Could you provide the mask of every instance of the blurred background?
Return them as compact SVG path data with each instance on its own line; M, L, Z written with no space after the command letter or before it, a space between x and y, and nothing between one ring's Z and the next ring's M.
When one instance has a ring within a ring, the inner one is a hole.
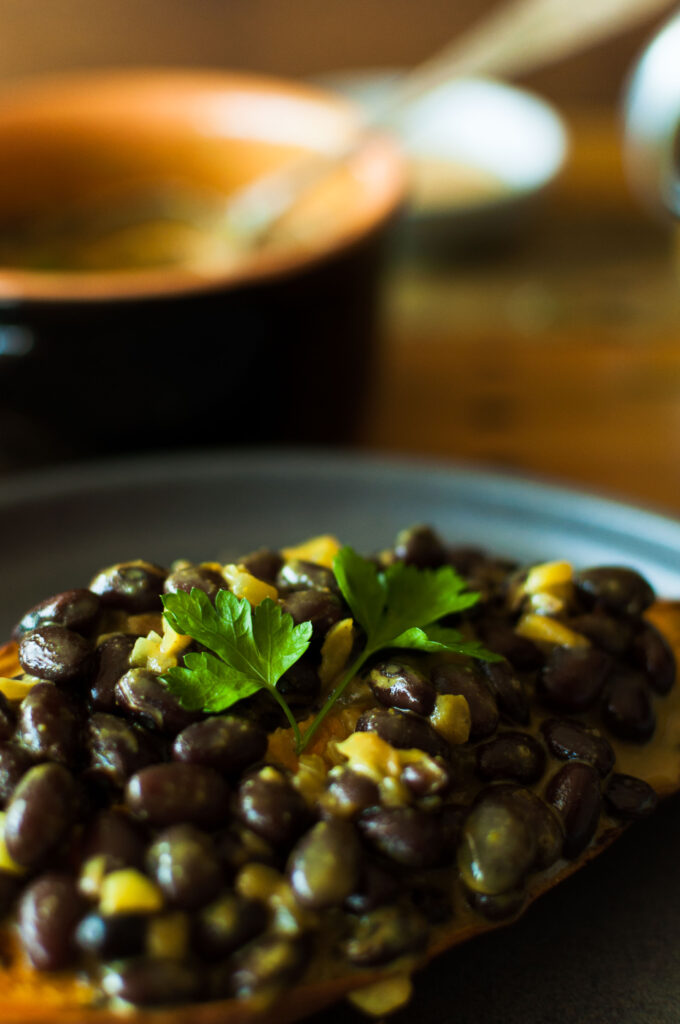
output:
M292 439L309 443L329 440L366 449L468 460L557 479L680 513L680 278L671 216L654 216L633 193L624 165L622 102L633 68L649 39L673 10L669 8L632 29L516 80L515 84L547 100L568 147L527 201L506 207L501 196L459 173L428 210L415 206L391 238L380 294L378 345L367 377L364 409L355 411L353 430L328 437L312 414ZM78 69L149 66L236 69L323 80L346 71L342 85L363 99L376 71L414 66L494 6L491 0L217 0L49 0L0 0L0 96L11 97L17 82L41 74ZM9 416L0 447L0 463L6 470L27 468L53 457L45 446L26 441L26 408ZM77 445L55 446L53 458L78 456ZM6 300L5 324L17 325L16 306ZM271 428L258 441L289 440ZM330 382L317 376L316 387L323 390ZM332 361L317 372L332 376ZM331 340L340 360L342 341ZM18 377L11 389L27 388Z

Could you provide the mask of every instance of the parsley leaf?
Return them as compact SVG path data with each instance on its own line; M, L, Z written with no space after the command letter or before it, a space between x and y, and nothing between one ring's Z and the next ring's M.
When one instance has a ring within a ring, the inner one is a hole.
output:
M300 750L308 743L337 700L370 656L385 648L413 649L429 652L452 652L490 661L501 660L499 656L487 650L477 641L466 641L457 630L438 625L437 620L473 606L479 599L479 594L465 590L465 581L449 566L433 570L422 570L398 561L382 572L375 563L361 557L351 547L343 547L334 559L333 570L341 591L355 618L367 634L365 645L302 738Z
M195 588L189 593L181 591L163 596L165 615L169 623L177 632L191 637L214 653L189 653L184 658L184 667L173 667L160 679L186 709L218 712L265 687L281 705L295 733L299 737L297 723L276 686L279 679L301 656L308 647L312 632L311 621L295 625L291 616L283 612L275 602L267 598L253 610L247 600L238 598L228 590L219 590L213 605L204 591Z

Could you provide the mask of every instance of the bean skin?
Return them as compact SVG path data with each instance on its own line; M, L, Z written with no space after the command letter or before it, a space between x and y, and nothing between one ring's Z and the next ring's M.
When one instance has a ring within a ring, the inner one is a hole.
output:
M394 548L394 553L396 560L404 562L408 565L412 565L420 569L434 569L443 565L446 559L447 551L442 541L430 527L425 525L415 525L401 531L397 536Z
M421 672L408 666L394 662L386 661L374 666L370 672L368 682L374 695L383 706L410 711L426 717L433 711L437 692Z
M488 920L493 921L507 920L519 914L526 902L526 891L522 888L516 888L501 894L492 895L475 892L467 889L465 893L468 904L476 911Z
M589 844L596 831L600 816L602 803L598 773L591 765L574 761L566 764L551 778L546 791L546 799L559 813L565 829L564 856L570 859L576 858Z
M600 606L616 614L631 616L640 616L653 602L656 596L650 585L640 574L628 568L616 567L598 567L579 571L574 574L574 581L579 595L587 607Z
M163 588L164 593L176 593L180 591L190 593L192 589L202 590L213 603L219 590L228 588L225 579L219 572L200 566L191 565L177 569L170 574L165 581Z
M315 667L304 656L282 675L277 684L277 688L293 711L307 708L318 696L320 689L320 679ZM277 705L273 706L278 714L282 714ZM273 703L271 696L266 694L269 701Z
M435 865L442 860L444 845L444 835L437 817L418 808L410 807L395 807L393 808L373 808L364 812L358 820L358 826L364 838L382 854L398 864L412 868L421 868Z
M609 730L617 737L638 742L645 742L653 735L656 725L656 719L646 678L642 673L624 668L614 671L608 682L602 708L602 718Z
M44 626L24 635L19 644L18 657L24 671L33 676L63 685L72 684L79 681L87 674L92 662L92 644L78 633L61 626Z
M112 715L97 712L89 720L87 730L87 748L89 752L91 768L98 774L105 777L116 786L123 788L129 777L146 766L158 760L158 749L149 733L141 727L130 724Z
M126 804L135 817L160 828L181 823L189 823L209 829L214 828L225 821L228 815L229 789L221 775L209 768L197 765L176 762L146 767L132 777L127 784L125 795Z
M260 549L242 557L238 561L250 574L265 582L274 583L283 564L284 560L279 552L265 548Z
M481 799L472 810L465 822L458 851L457 861L462 881L469 890L491 896L499 895L516 888L522 881L535 860L537 851L536 839L523 814L508 801L499 801L493 794L491 799Z
M123 562L107 568L96 575L90 584L90 589L100 596L102 605L107 608L116 608L132 614L140 614L153 611L161 612L162 606L160 598L168 571L158 566L142 561Z
M217 900L203 909L196 919L194 937L200 955L208 960L215 961L224 959L265 930L268 920L268 913L264 904L253 900L249 900L232 893L226 893Z
M357 922L354 935L344 944L344 953L350 963L362 967L378 966L389 962L405 954L414 952L424 947L427 937L427 928L424 919L412 910L398 906L388 906L379 908L362 916Z
M10 874L4 871L0 871L0 918L4 918L12 909L21 891L22 885L21 880L15 875Z
M146 859L147 872L156 881L170 905L185 910L197 910L215 898L222 887L223 877L216 850L209 836L190 825L180 824L167 829L158 835L149 849Z
M366 776L362 775L347 768L331 769L328 779L328 786L321 799L321 808L323 813L340 818L352 818L366 808L379 804L380 796L377 784Z
M515 731L501 733L497 737L482 744L476 749L476 770L479 777L485 781L509 779L528 784L538 781L544 773L546 764L546 755L540 743L530 735Z
M478 630L487 648L507 659L514 669L522 671L530 671L541 667L544 661L544 655L537 646L528 639L517 634L511 625L499 619L486 619L479 623Z
M546 869L556 862L562 854L564 839L564 831L556 811L530 789L516 786L508 786L506 796L497 791L496 799L506 799L513 808L522 815L536 842L536 854L532 867L537 870ZM504 787L492 787L498 791Z
M610 654L617 656L625 654L630 647L633 637L633 629L629 621L613 617L598 611L598 613L586 613L569 619L567 624L572 630L585 636L597 647Z
M308 621L312 622L313 634L313 641L322 642L329 629L344 616L341 602L336 595L317 590L309 590L293 591L282 600L282 610L293 618L294 623L298 624Z
M501 714L512 722L524 725L528 723L530 715L528 697L521 682L514 673L510 665L506 662L498 662L494 663L484 662L481 667L486 679L487 684L496 701Z
M302 560L295 559L285 562L282 566L277 576L277 586L281 589L310 590L327 591L338 594L338 584L332 571L320 565Z
M585 648L573 648L557 647L551 653L539 681L538 688L539 692L547 704L556 710L571 713L583 711L592 706L600 695L606 678L612 666L611 658L603 652L591 647Z
M357 722L356 732L376 732L381 739L398 749L407 749L416 748L432 756L450 757L450 751L448 745L438 734L428 722L407 712L403 712L391 708L370 710L361 715Z
M134 668L125 673L118 681L115 688L116 705L123 714L136 720L150 729L169 736L174 736L200 718L199 713L185 710L153 673L141 668Z
M291 853L288 863L288 873L291 885L298 902L311 909L320 910L341 905L352 892L357 882L361 850L354 828L347 822L332 820L319 822L298 842Z
M405 766L401 772L400 779L418 799L432 796L443 795L450 789L453 783L453 776L451 770L443 758L431 758L428 762L413 762Z
M267 733L255 723L233 716L220 716L208 718L187 727L175 739L172 751L173 758L178 761L205 765L227 775L235 775L262 758L267 748Z
M265 935L247 945L235 955L234 969L230 979L231 991L236 998L241 999L253 996L260 992L267 993L290 986L300 977L306 965L308 957L307 944L303 941L275 935Z
M53 761L70 766L76 765L79 755L79 722L72 705L66 694L51 683L39 683L34 686L23 700L20 707L16 738L35 760Z
M130 634L119 634L109 637L102 641L96 649L94 658L95 664L89 695L90 702L95 711L114 712L116 705L115 688L118 681L129 669L129 659L137 637Z
M578 760L587 762L596 768L601 777L605 777L613 768L615 760L615 753L609 741L597 731L575 720L561 719L547 719L542 723L541 728L548 747L553 756L561 760Z
M637 820L647 816L656 808L658 801L657 795L650 785L638 778L624 774L614 774L609 781L604 793L605 803L610 814L625 820Z
M401 887L401 881L383 865L376 862L365 855L361 859L359 870L359 880L355 890L345 901L345 910L355 914L364 914L388 903L393 903L397 900Z
M18 910L19 932L22 944L33 966L40 970L56 970L68 966L75 958L74 932L78 921L84 910L84 904L78 893L73 879L65 875L50 873L42 876L29 885L22 895Z
M80 921L75 934L75 942L80 950L95 957L101 961L111 960L115 958L135 956L142 953L145 945L146 929L149 915L137 914L118 914L106 917L96 913L90 913Z
M462 666L454 664L442 665L433 673L432 680L438 693L464 696L470 709L471 723L470 739L474 741L493 734L496 730L500 717L496 700L481 676L481 671L475 666Z
M94 857L104 857L107 873L127 867L142 868L145 856L145 840L140 827L121 810L104 810L87 827L82 845L81 862L84 863Z
M41 865L58 845L68 832L77 809L77 796L75 783L69 771L60 764L48 763L33 767L26 773L17 787L7 807L5 827L5 841L11 857L19 864L32 868Z
M669 693L674 684L676 676L676 667L675 656L669 643L655 627L650 624L646 624L643 630L635 637L632 653L634 663L645 672L649 683L655 692L663 696Z
M14 713L4 694L0 693L0 742L8 740L13 736L16 722Z
M307 821L308 813L304 800L278 769L267 766L245 778L239 786L236 810L236 814L244 824L259 836L277 847L289 845L302 831Z
M113 999L119 999L137 1006L148 1006L181 1003L197 998L205 989L205 981L202 973L197 966L180 960L151 957L139 957L115 962L106 969L101 982L105 994Z
M43 626L50 625L61 626L79 633L88 634L93 628L99 615L101 603L99 597L90 590L81 588L65 591L44 600L30 609L22 618L13 631L12 638L18 642L25 634Z
M0 805L4 807L22 778L33 764L32 758L24 749L11 743L0 743Z

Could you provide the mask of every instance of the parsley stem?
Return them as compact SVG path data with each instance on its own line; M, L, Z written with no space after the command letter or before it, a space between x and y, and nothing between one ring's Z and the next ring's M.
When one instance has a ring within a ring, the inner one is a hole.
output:
M319 728L325 718L356 675L368 657L373 652L373 648L365 648L354 661L338 685L330 694L314 720L302 736L297 735L296 751L299 755L306 747Z
M275 698L282 709L294 733L296 750L297 751L301 743L301 736L298 724L293 715L290 708L285 700L275 686L268 686L269 691Z

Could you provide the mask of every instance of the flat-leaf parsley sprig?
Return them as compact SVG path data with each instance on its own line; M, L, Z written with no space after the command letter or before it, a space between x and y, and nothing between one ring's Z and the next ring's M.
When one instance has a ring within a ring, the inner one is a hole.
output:
M333 571L344 599L367 637L364 645L303 735L277 684L279 679L307 651L312 633L311 621L295 625L292 618L269 598L253 609L246 599L240 599L226 589L218 592L214 605L201 589L164 595L164 615L174 630L202 644L208 651L185 654L183 667L173 667L160 678L185 709L217 713L264 688L268 690L280 705L294 733L298 754L306 747L338 699L369 658L384 649L398 648L434 652L452 652L486 660L499 660L498 656L485 649L478 641L466 641L458 630L437 625L439 619L468 609L479 600L479 594L465 590L465 583L450 566L424 571L397 561L382 572L376 564L360 556L351 547L343 547L334 558Z

